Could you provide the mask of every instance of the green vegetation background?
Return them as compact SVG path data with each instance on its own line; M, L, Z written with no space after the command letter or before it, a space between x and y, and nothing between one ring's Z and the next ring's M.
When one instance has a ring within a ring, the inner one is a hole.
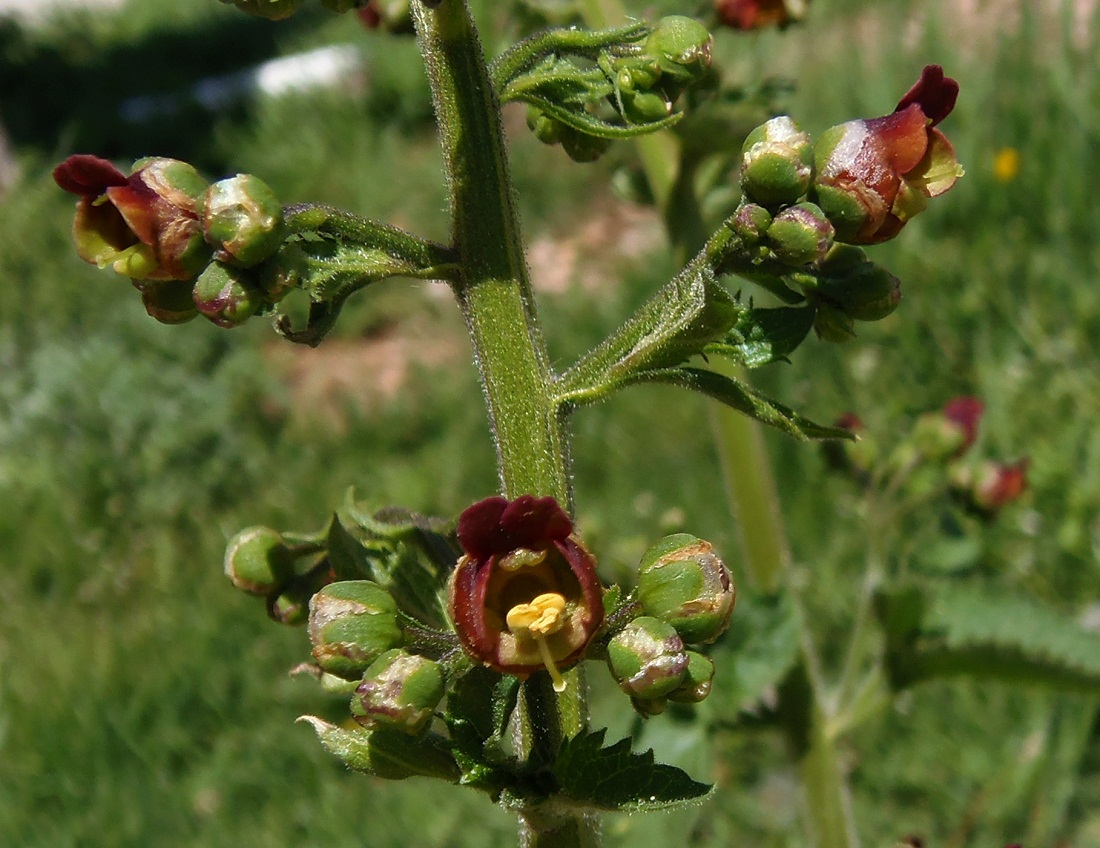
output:
M68 246L71 203L49 180L51 166L70 152L94 151L123 161L154 153L190 159L212 176L247 170L266 178L285 201L324 200L444 238L447 219L425 83L411 42L361 33L353 20L316 12L277 26L250 20L213 0L133 0L123 13L64 17L34 31L0 22L0 111L23 170L0 202L0 845L33 848L148 846L511 846L512 820L469 791L432 785L384 783L346 772L294 718L341 707L286 671L308 655L303 631L277 628L220 574L224 541L245 524L317 528L350 485L367 499L448 515L494 490L495 477L482 406L457 313L441 288L393 282L358 295L338 338L316 351L289 349L262 320L230 334L200 322L172 329L148 320L127 282L83 265ZM780 102L810 129L887 111L927 62L940 62L963 84L961 101L947 128L969 173L951 194L874 255L904 279L903 307L843 348L809 340L789 364L759 377L772 394L822 420L853 409L885 445L918 415L963 392L987 400L982 449L1001 458L1032 457L1029 499L976 536L919 516L896 533L915 570L965 575L1032 594L1076 616L1100 603L1100 249L1096 195L1100 170L1099 19L1075 18L1069 4L816 1L806 25L782 34L718 35L728 78L752 90L768 76L798 81ZM848 752L866 845L887 845L912 832L936 846L1100 844L1100 731L1096 700L956 682L921 687L857 735ZM646 387L582 413L575 422L579 520L609 579L625 575L648 540L683 527L735 552L704 401ZM673 272L653 221L605 189L623 156L578 167L520 130L511 134L518 188L553 354L566 364ZM721 787L707 804L682 813L607 819L610 845L797 846L797 787L775 740L743 731L710 738L698 727L657 718L643 741ZM839 634L854 603L864 531L857 498L827 474L816 448L768 436L795 556L822 621ZM345 91L244 101L214 117L193 104L142 125L118 117L128 97L168 92L276 55L334 42L357 44L365 59L365 80ZM626 733L625 703L599 683L598 719ZM1020 151L1019 174L999 181L992 165L1002 147ZM485 2L487 43L504 44L503 13ZM915 552L904 541L930 529L934 541Z

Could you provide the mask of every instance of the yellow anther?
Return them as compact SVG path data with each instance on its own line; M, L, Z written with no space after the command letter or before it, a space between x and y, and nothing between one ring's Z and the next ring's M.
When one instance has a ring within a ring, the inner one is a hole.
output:
M563 692L567 684L558 669L546 641L547 636L560 630L565 623L562 616L567 606L564 597L557 593L545 593L535 597L530 603L518 604L510 609L506 617L507 625L512 632L523 631L532 636L538 647L539 653L545 667L551 677L555 691Z

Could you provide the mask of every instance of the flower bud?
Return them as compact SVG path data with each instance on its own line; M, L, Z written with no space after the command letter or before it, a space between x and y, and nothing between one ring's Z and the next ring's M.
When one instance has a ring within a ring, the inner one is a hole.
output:
M219 260L243 268L251 267L269 257L281 245L284 235L284 224L282 208L270 187L260 179L250 174L241 174L215 183L206 190L203 215L203 223L206 239L215 249Z
M826 303L818 303L814 317L813 328L817 336L824 341L839 344L848 342L855 338L854 320L838 308Z
M529 106L527 110L526 122L528 127L539 141L548 145L558 144L561 140L562 131L564 127L560 122L549 116L536 106Z
M566 125L562 125L560 131L560 142L563 149L572 160L579 163L593 162L599 159L607 150L610 146L610 140L603 138L586 134Z
M273 593L267 596L267 612L269 617L278 623L292 626L306 623L309 613L309 605L314 595L335 579L332 570L325 562L307 573L293 576L284 587L279 587L277 595Z
M889 316L901 302L900 280L873 262L868 261L861 250L849 245L835 244L820 266L815 293L854 320L875 321Z
M189 280L151 280L141 281L135 280L134 285L141 292L143 304L148 314L160 323L171 325L186 323L199 315L193 299L194 282Z
M992 518L1005 506L1019 499L1027 487L1026 473L1030 461L1025 458L1013 464L987 460L975 466L960 464L951 469L951 483L953 492L967 508L984 518Z
M713 642L727 629L737 595L730 574L709 543L688 534L676 534L667 537L650 548L642 558L638 582L638 596L645 613L671 625L688 644Z
M336 582L328 585L314 595L309 603L309 634L313 647L313 656L323 671L348 679L354 679L362 675L381 654L400 645L404 637L398 624L396 603L388 592L376 583L361 580Z
M229 266L219 262L212 262L194 283L193 302L198 311L216 325L227 328L239 326L266 304L263 292L247 271Z
M235 587L251 594L266 595L293 575L293 559L282 535L271 528L258 526L244 529L234 536L228 543L224 558L224 571Z
M566 686L559 671L580 660L603 621L603 590L595 571L595 561L573 533L572 522L553 498L524 495L511 502L499 497L486 499L466 509L459 518L458 539L466 554L460 558L448 586L448 610L460 643L469 656L493 669L523 677L545 668L559 692Z
M672 104L667 95L660 91L654 90L649 91L632 88L621 88L619 94L623 112L623 116L629 123L640 124L649 123L662 120L668 117L672 111Z
M426 728L445 692L445 682L440 664L424 657L396 649L383 654L371 664L355 691L352 701L352 714L359 723L368 726L385 726L394 728L415 736Z
M157 158L139 160L128 177L109 162L94 156L81 154L69 157L53 171L54 179L62 189L79 196L73 228L73 235L78 255L87 262L137 280L192 280L209 261L211 250L203 240L198 211L206 184L191 165L176 160Z
M667 696L669 700L681 703L698 703L705 699L710 693L715 672L714 664L707 656L693 651L687 651L688 665L684 679L680 685Z
M978 398L962 396L950 400L942 411L924 414L918 419L914 427L912 440L920 454L930 460L936 461L959 457L971 447L977 438L979 424L984 410L984 405Z
M302 0L221 0L221 2L234 5L239 9L253 16L273 20L283 19L293 14L301 4Z
M811 203L801 203L785 209L774 218L767 232L768 242L777 258L789 265L796 266L805 265L823 258L831 245L834 233L832 226L819 207Z
M784 26L801 17L809 0L716 0L715 9L721 23L732 28L740 30L754 30L774 26Z
M609 641L607 650L610 670L624 692L639 700L652 700L664 697L680 686L687 672L688 660L682 639L671 625L652 617L644 616L632 621Z
M660 19L643 44L643 54L654 60L662 73L662 77L680 88L686 87L703 76L710 67L713 40L707 29L697 21L689 17L676 15Z
M819 138L814 149L815 178L813 196L833 224L839 241L854 244L870 244L892 239L909 219L924 209L929 199L947 192L963 173L949 141L935 126L952 111L958 92L958 83L944 75L940 66L928 65L917 84L902 98L893 114L879 118L853 121L827 130Z
M813 159L813 145L809 135L801 131L790 116L777 116L753 130L743 144L741 162L741 185L745 196L758 203L773 208L797 202L809 189L812 177Z
M760 241L765 235L772 222L772 215L762 206L752 203L740 205L732 219L732 226L737 235L747 244L754 244Z

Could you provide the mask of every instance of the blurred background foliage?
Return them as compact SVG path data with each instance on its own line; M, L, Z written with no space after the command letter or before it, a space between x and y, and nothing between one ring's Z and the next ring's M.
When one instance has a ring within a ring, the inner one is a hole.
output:
M285 673L307 655L305 634L268 625L261 608L231 590L219 567L225 540L244 524L319 528L350 485L368 500L449 516L495 489L493 454L460 320L444 288L393 281L356 296L336 337L315 351L291 348L259 320L230 334L198 322L177 329L150 322L125 282L82 265L69 246L70 200L51 183L49 169L68 153L93 151L124 161L154 153L192 160L212 177L243 170L260 174L286 202L322 200L445 239L447 214L426 86L412 41L362 31L353 17L306 11L282 25L255 21L214 0L133 0L119 9L0 20L0 115L19 171L0 197L0 787L0 845L25 846L506 846L515 842L511 818L470 793L347 774L293 718L330 709L312 684ZM1029 496L996 523L975 530L922 513L891 529L896 555L914 574L954 574L1025 592L1100 627L1100 368L1100 255L1096 194L1100 173L1100 22L1094 3L1014 0L816 0L805 23L782 33L718 33L717 54L727 81L796 116L812 132L848 118L886 113L929 61L943 64L964 92L947 129L969 174L949 196L872 255L903 278L903 307L844 347L809 340L790 364L759 374L763 388L822 421L855 410L883 445L957 393L986 400L981 449L995 456L1031 458ZM1100 726L1095 699L957 682L921 686L858 734L847 751L866 845L887 845L914 833L933 846L1100 844ZM523 216L552 355L564 367L674 272L656 216L614 194L629 147L582 167L527 134L520 111L506 114ZM626 579L643 548L661 533L686 529L736 551L703 399L644 387L580 414L575 421L579 522L608 579ZM715 737L672 716L648 723L641 741L720 785L715 798L685 813L607 819L610 845L798 846L796 783L774 738L742 728ZM795 558L825 629L841 630L853 607L867 532L859 493L828 475L818 450L768 435ZM267 59L332 44L353 45L359 71L325 91L245 95L209 112L187 92L202 79L229 76ZM477 4L490 51L504 45L510 25L506 5ZM596 719L620 735L631 730L629 717L597 680ZM160 104L150 120L135 119L134 98Z

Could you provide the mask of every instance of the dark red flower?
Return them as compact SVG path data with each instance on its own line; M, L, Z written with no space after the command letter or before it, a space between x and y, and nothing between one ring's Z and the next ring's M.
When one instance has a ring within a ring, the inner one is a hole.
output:
M716 0L715 9L720 22L725 25L740 30L751 30L784 25L791 22L793 18L788 3L783 0Z
M69 157L53 170L54 179L63 190L79 196L73 230L78 256L102 268L108 266L118 273L136 280L185 280L194 278L210 259L210 250L204 241L198 215L199 203L207 185L190 165L175 160L154 158L138 161L128 177L108 161L92 155L78 154Z
M960 428L963 434L962 444L957 448L955 455L959 456L973 445L977 437L979 424L984 411L984 403L977 398L968 396L962 396L951 399L945 406L943 410L944 417L949 421Z
M894 237L909 219L923 210L929 199L949 190L963 173L950 143L936 127L953 109L960 89L956 81L945 76L940 65L926 65L918 82L905 94L892 114L880 118L851 121L825 131L815 146L815 176L814 195L836 229L837 240L854 244L878 243Z
M559 689L565 685L558 670L578 661L603 621L602 587L596 574L594 559L573 534L572 522L554 499L524 495L510 502L500 497L488 498L466 509L459 518L458 539L466 554L459 560L448 587L448 607L460 642L468 654L495 670L523 677L545 667Z

